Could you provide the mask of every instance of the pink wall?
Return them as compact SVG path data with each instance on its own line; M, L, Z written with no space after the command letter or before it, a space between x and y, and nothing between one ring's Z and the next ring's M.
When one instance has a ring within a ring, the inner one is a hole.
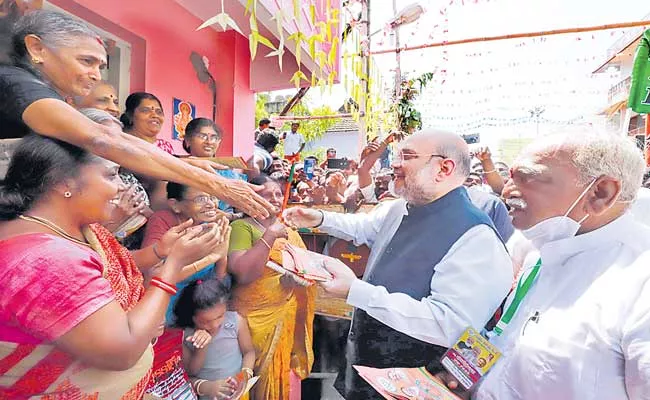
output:
M138 69L142 70L142 65L132 65L132 90L145 90L154 94L162 100L166 121L159 137L171 140L172 101L174 97L189 101L196 105L197 116L210 118L212 113L212 95L207 85L200 83L189 59L191 51L207 56L211 62L210 71L217 81L217 122L225 132L219 155L232 155L234 148L237 155L248 156L252 150L252 140L254 109L254 94L250 89L249 77L250 63L247 40L233 32L218 33L210 28L195 32L201 22L173 0L160 0L153 2L126 0L101 1L97 0L51 0L54 4L96 24L98 15L142 38L146 43L145 48L133 49L134 53L138 51L145 52L144 87L138 84ZM129 42L129 39L107 26L98 26ZM172 141L177 152L183 153L180 141ZM239 136L247 133L251 139L245 141ZM239 138L233 142L233 131ZM136 53L132 60L139 60Z
M254 120L255 100L254 93L251 89L250 78L250 56L249 43L248 39L234 32L230 32L235 41L235 62L233 92L233 102L234 106L233 115L233 154L244 155L246 159L252 154L254 138L254 134L250 127L250 123Z
M293 2L289 0L257 0L257 14L259 32L277 46L279 41L276 25L276 21L272 19L279 9L283 9L286 15L283 25L283 34L285 39L299 29L307 36L311 36L315 29L310 20L309 11L309 2L303 0L299 2L302 13L299 25L293 18ZM270 50L259 44L257 57L251 64L251 71L250 86L253 91L258 92L292 88L294 84L289 81L298 67L291 49L292 45L288 40L284 42L287 47L283 59L283 71L279 70L277 59L264 57ZM211 0L175 0L200 19L206 20L221 12L221 5L219 1ZM245 2L241 0L226 0L224 3L225 11L230 15L246 36L250 33L249 15L245 12ZM309 59L308 43L302 42L302 70L310 79L311 71L320 70L316 63ZM314 0L319 21L324 20L326 12L327 0ZM339 37L341 24L332 27L332 33L333 37ZM340 8L341 0L329 0L332 9ZM339 58L338 56L332 70L339 71ZM331 69L326 66L322 74L327 77ZM325 44L322 50L328 52L330 48L329 44ZM302 81L302 86L310 83ZM340 79L337 75L335 81ZM339 45L336 50L341 50Z

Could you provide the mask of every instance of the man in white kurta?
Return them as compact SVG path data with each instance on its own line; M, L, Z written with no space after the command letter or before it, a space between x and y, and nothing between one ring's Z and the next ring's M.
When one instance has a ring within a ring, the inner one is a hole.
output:
M472 397L477 399L576 400L650 399L650 229L636 221L628 209L640 186L644 167L640 152L626 138L595 135L547 138L526 149L513 166L512 177L504 189L504 196L511 207L512 222L535 247L525 258L523 280L528 276L540 258L542 262L536 279L508 324L503 324L502 336L493 334L491 340L504 354L481 382ZM514 294L506 302L506 311L512 301Z
M354 370L352 365L364 365L379 368L428 366L435 371L441 369L440 358L468 326L481 330L508 293L513 279L512 266L504 245L489 217L472 204L463 183L469 173L470 160L468 146L459 135L442 132L420 132L403 141L394 163L396 193L403 198L382 204L369 214L337 214L308 209L290 209L285 212L285 221L298 227L315 227L336 237L369 245L372 249L363 280L359 279L342 263L328 266L336 277L323 285L326 292L344 299L355 308L346 354L347 363L337 378L337 387L347 400L366 400L380 398L379 394L362 380Z

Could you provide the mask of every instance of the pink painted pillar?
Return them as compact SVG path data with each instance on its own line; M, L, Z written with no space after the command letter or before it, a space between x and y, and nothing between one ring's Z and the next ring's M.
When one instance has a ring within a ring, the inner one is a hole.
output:
M254 119L255 113L255 94L250 87L250 76L251 64L248 39L238 34L235 34L234 43L235 41L234 51L235 55L234 66L233 95L233 155L237 156L241 156L246 160L252 155L254 138L255 123Z

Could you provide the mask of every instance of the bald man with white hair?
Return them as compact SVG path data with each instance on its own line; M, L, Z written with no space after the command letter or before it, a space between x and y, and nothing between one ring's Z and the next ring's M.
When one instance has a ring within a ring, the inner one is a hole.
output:
M297 227L315 227L336 237L372 247L363 280L359 279L342 263L328 265L335 279L322 285L329 294L343 298L355 308L346 354L347 365L338 376L336 386L347 400L381 398L351 367L358 364L377 368L429 366L434 371L439 370L442 353L457 341L465 329L472 327L480 332L508 293L513 279L512 265L504 245L488 216L473 205L463 184L470 171L470 158L468 146L461 137L453 133L428 131L412 135L401 144L394 161L395 192L402 198L381 204L369 214L338 214L309 209L291 209L285 212L285 221Z
M503 356L483 379L472 398L481 399L569 400L650 399L650 229L639 223L629 211L640 187L644 169L642 154L631 141L621 136L591 133L553 136L540 139L523 151L512 167L512 177L505 185L503 194L511 208L513 224L529 242L533 249L524 262L524 271L515 290L506 302L503 316L492 333L490 341L503 352Z

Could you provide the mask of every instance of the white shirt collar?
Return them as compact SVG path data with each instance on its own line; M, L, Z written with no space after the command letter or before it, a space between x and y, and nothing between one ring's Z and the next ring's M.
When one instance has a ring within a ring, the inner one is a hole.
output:
M617 239L622 240L629 228L629 224L634 223L630 215L626 213L613 221L593 231L567 238L547 243L540 250L541 258L545 266L562 265L566 259L581 252L601 246L610 244Z

